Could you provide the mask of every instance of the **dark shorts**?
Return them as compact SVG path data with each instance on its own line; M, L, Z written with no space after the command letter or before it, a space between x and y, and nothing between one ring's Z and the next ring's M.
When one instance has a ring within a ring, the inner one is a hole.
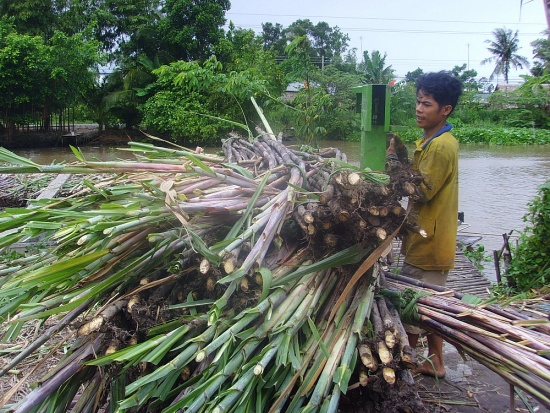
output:
M424 270L406 263L405 262L399 274L422 281L428 283L440 286L445 286L446 282L449 272L448 270ZM416 326L405 324L404 323L404 327L407 333L414 334L421 334L425 331Z
M450 270L424 270L420 268L414 266L407 263L404 263L402 268L400 272L402 275L435 285L441 286L445 286L449 271Z

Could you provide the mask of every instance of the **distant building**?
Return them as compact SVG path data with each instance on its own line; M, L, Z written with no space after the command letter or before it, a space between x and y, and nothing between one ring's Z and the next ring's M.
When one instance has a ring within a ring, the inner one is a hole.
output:
M517 83L511 84L512 83L507 83L505 84L497 84L494 91L497 92L497 91L504 92L512 92L519 88L522 85Z
M283 97L282 95L283 100L288 101L292 101L297 93L301 90L304 86L302 82L293 82L288 85L283 93Z

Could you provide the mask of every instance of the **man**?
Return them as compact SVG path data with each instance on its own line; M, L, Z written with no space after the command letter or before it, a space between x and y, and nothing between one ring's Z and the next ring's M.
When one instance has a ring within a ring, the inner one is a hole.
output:
M458 205L458 142L450 132L452 126L446 121L454 109L462 92L462 83L448 72L425 73L418 78L416 85L417 94L416 111L417 125L424 130L422 137L417 140L412 162L413 166L423 177L419 199L413 203L412 212L417 219L417 224L427 232L427 238L413 232L403 240L402 253L405 259L401 274L437 285L445 285L448 273L454 266L456 244ZM443 356L443 338L434 334L428 334L428 360L418 367L415 372L442 378L446 375ZM414 349L418 341L420 330L412 326L407 326L410 344ZM395 144L391 141L387 152L388 158L395 159Z

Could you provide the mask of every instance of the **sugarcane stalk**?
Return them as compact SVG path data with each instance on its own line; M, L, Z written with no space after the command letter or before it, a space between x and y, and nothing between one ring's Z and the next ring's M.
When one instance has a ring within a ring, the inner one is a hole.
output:
M395 328L397 329L398 346L400 357L400 361L403 366L408 369L413 369L417 367L418 363L417 364L416 350L410 346L407 333L400 319L399 313L394 307L390 312L391 316L393 319Z
M358 349L360 358L363 365L370 371L375 373L378 369L378 363L375 358L372 352L370 347L368 343L364 343L359 345Z
M430 300L420 297L419 302L425 303L433 302L438 306L447 311L451 311L459 317L467 316L467 317L486 322L488 315L483 313L474 307L461 302L455 301L445 300L441 297L431 297ZM503 334L514 337L515 339L528 342L532 347L538 350L550 350L549 343L542 343L538 340L534 340L527 329L520 328L516 329L511 328L511 324L505 320L502 320L495 316L491 317L491 327Z
M376 345L376 349L378 356L380 360L383 365L387 365L391 363L393 359L392 355L387 346L384 340L384 332L383 325L377 305L373 305L371 316L371 320L375 334Z
M396 380L396 378L395 369L391 367L386 366L382 366L382 376L385 381L389 384L391 385L395 384Z
M91 320L80 327L76 333L80 336L84 336L89 335L93 332L98 331L105 322L108 321L124 308L128 305L128 300L120 300L111 304L100 313Z
M339 362L346 347L346 342L349 334L343 333L337 339L328 359L325 364L324 368L309 399L308 403L305 408L306 412L308 408L317 411L323 399L328 395L329 387ZM352 349L356 346L354 341Z
M89 358L99 351L99 347L101 344L102 334L96 336L93 340L89 340L85 346L81 346L75 353L71 355L72 363L67 363L65 367L58 371L56 375L41 384L41 386L35 389L28 394L23 402L17 406L16 413L24 413L37 406L51 394L57 391L62 384L68 379L84 368L81 362Z
M395 346L396 342L396 336L394 323L389 311L387 307L385 299L382 297L378 297L376 302L380 316L382 321L384 332L384 339L385 343L390 350Z
M230 252L227 252L223 260L223 267L226 274L232 274L235 270L237 266L238 261L238 257L242 248L242 244Z
M502 366L506 366L513 369L518 369L519 372L528 373L519 366L512 362L504 356L488 348L478 341L459 331L448 328L440 323L423 316L423 323L432 328L440 334L444 334L445 339L462 349L474 358L478 360L508 381L516 385L534 396L543 403L550 406L550 399L546 396L522 380L518 380L514 375L503 369Z
M283 328L287 328L288 330L285 337L291 337L295 335L312 312L322 296L323 288L327 283L328 277L319 274L320 284L316 287L314 292L310 292L297 309L291 312L292 316L286 321ZM272 359L275 354L281 350L280 345L284 338L283 334L279 333L277 337L273 341L271 348L267 351L260 361L257 362L254 368L254 374L259 375L263 374L267 365ZM283 302L282 307L286 307Z

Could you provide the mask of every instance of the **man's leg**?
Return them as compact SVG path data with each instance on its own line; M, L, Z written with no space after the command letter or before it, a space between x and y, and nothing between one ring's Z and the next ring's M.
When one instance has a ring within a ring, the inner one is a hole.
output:
M440 336L433 334L427 334L428 344L428 359L412 372L419 373L434 377L443 378L445 375L445 370L443 354L443 340ZM403 275L436 285L444 286L448 275L448 271L426 271L406 263L404 263L401 273ZM415 349L420 335L415 333L417 329L407 329L409 341L409 345Z
M418 373L439 378L444 378L446 373L445 369L443 353L443 338L435 334L427 334L428 346L428 359L415 369L412 373Z

